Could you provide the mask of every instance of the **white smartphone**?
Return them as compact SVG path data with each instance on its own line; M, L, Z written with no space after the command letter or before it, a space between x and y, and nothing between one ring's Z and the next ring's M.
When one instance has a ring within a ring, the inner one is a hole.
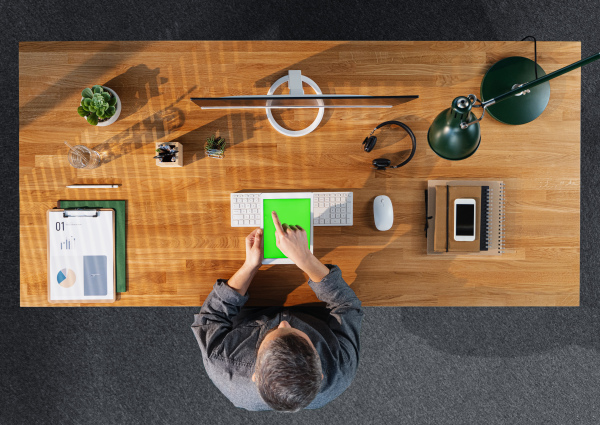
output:
M455 200L454 205L454 239L457 241L475 241L476 223L476 206L475 199L460 198Z

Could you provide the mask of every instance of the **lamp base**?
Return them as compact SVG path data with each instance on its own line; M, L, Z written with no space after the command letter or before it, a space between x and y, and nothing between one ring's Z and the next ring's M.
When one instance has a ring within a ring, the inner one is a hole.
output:
M536 66L535 62L527 58L514 56L503 59L493 65L487 72L482 80L480 92L482 101L488 100L512 90L513 86L526 83L536 79L534 67ZM550 83L546 82L530 89L528 93L514 96L487 108L488 113L496 120L506 124L515 125L525 124L534 120L542 114L548 104L550 96ZM543 69L537 65L538 78L546 75Z

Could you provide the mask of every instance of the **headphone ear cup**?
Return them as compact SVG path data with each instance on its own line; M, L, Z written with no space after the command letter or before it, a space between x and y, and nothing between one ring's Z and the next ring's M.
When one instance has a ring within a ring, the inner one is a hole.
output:
M391 160L384 158L379 158L374 160L373 160L372 164L376 169L380 170L384 170L391 165Z
M377 139L375 136L370 136L372 137L367 137L363 143L365 152L369 152L372 151L376 143Z

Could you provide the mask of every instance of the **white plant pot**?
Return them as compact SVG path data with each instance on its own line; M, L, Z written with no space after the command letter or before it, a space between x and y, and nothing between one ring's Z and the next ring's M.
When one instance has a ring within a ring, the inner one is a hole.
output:
M98 122L97 126L107 126L113 124L118 118L121 112L121 102L119 97L115 91L108 87L104 86L102 86L105 90L109 91L112 95L116 97L117 101L116 106L116 111L114 115L108 120L103 122ZM84 116L83 119L87 121L87 120ZM83 97L80 99L83 100Z

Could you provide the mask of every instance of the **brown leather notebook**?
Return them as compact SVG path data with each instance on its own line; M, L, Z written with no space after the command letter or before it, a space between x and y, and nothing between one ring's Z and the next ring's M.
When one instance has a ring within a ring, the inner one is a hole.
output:
M505 184L501 181L469 180L428 180L427 205L427 255L500 255L505 252L504 242L505 222ZM447 247L446 240L452 245L455 241L449 239L454 238L454 217L446 216L446 208L453 213L454 207L454 201L458 196L462 196L473 199L480 199L476 224L477 228L477 235L480 245L478 251L471 247L472 251L457 251L467 247ZM446 196L446 186L453 187L469 187L477 188L479 194L458 194L453 192L452 198ZM450 232L446 233L446 222L451 223Z
M481 186L436 186L436 223L434 233L434 252L480 252L481 214ZM475 237L475 241L456 241L454 238L454 201L460 198L475 199L476 206L475 217L476 215Z

